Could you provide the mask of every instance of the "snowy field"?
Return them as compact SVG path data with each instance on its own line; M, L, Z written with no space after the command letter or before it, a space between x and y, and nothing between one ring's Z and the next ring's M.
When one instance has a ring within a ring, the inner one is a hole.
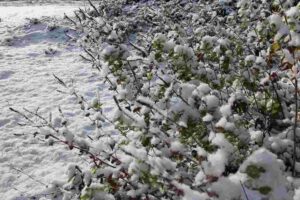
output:
M111 98L102 85L96 84L100 76L91 70L90 65L82 60L79 56L81 51L77 44L64 34L67 33L75 37L77 35L63 19L64 13L71 15L74 9L84 4L62 2L62 4L28 4L0 1L0 97L0 199L6 200L13 199L29 199L34 195L41 193L53 180L65 180L66 163L88 163L61 145L49 146L39 139L33 137L34 129L18 126L18 123L22 121L20 117L10 111L9 107L20 110L24 108L34 111L38 109L39 114L46 116L51 112L53 117L58 116L58 108L60 104L64 114L69 120L70 126L79 135L88 134L91 129L88 122L77 122L75 116L80 114L80 109L73 96L56 92L63 89L54 78L53 73L70 85L73 84L77 92L87 97L93 98L97 89L103 101ZM30 24L29 19L38 18L42 23ZM53 30L49 29L54 23L60 25ZM38 197L47 197L47 195L39 195Z

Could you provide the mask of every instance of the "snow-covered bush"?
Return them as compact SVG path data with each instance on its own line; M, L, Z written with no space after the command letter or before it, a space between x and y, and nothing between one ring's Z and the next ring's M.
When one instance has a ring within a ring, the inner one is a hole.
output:
M71 19L77 29L85 33L80 43L86 54L81 57L90 62L103 78L103 82L111 89L115 106L114 113L107 117L103 112L101 99L96 98L90 102L70 89L77 99L86 117L90 119L95 127L94 133L84 140L68 130L67 119L60 119L62 125L56 126L49 122L43 122L44 128L42 132L49 140L56 140L68 145L70 149L78 149L83 156L88 156L91 162L89 169L82 169L78 166L70 166L68 171L69 179L67 184L57 186L65 199L79 198L83 200L96 199L218 199L222 200L253 199L299 199L299 184L295 177L300 172L298 115L298 70L300 63L300 4L292 0L186 1L182 0L168 1L143 1L108 0L91 4L90 10L77 10L75 19ZM101 128L108 123L118 131L114 136ZM57 77L61 84L67 87L62 80Z

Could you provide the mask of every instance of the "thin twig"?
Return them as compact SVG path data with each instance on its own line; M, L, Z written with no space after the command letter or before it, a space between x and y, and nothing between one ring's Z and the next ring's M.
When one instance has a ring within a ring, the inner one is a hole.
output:
M96 59L92 54L92 53L87 50L88 49L83 48L83 50L94 60L92 61L96 61Z
M97 14L97 16L101 16L101 15L93 3L89 0L88 1L89 3L93 8Z
M24 118L31 123L34 123L31 119L24 114L19 111L14 109L15 108L9 107L9 111L10 110L20 115Z
M147 54L144 50L139 47L135 45L131 42L129 40L129 43L132 47L141 52L143 57L146 57L147 55Z
M75 25L75 28L77 26L76 22L69 17L65 14L64 13L64 17Z
M244 194L247 200L249 200L248 196L247 195L246 191L242 182L240 180L240 183L242 187Z
M293 175L295 178L296 173L296 169L295 171L296 165L296 139L297 123L298 107L298 83L297 76L296 74L295 81L295 92L296 90L295 95L295 113L294 126L293 137L294 141L293 154Z
M47 187L48 187L48 185L36 179L32 176L15 167L13 166L11 166L11 168L27 176L31 179Z
M65 81L63 81L58 77L54 74L53 75L54 77L59 83L60 84L67 88L67 85L63 82Z

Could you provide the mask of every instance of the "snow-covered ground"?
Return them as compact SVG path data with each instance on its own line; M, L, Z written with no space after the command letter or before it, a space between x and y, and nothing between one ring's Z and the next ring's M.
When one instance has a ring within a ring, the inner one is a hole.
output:
M21 117L10 111L9 107L21 110L25 108L32 110L39 108L39 113L45 116L52 112L54 116L58 114L58 106L60 105L65 115L69 118L71 131L81 131L76 134L87 134L91 129L88 121L77 121L76 115L80 114L80 109L73 96L55 91L62 88L54 78L53 74L57 75L69 84L73 83L77 91L87 97L93 97L98 89L103 100L110 101L110 97L104 86L98 83L99 75L91 70L91 66L79 57L81 49L64 34L67 29L70 34L76 35L66 25L62 18L64 13L71 14L80 4L60 5L55 4L49 5L23 5L14 6L1 1L0 12L0 97L0 199L27 199L41 191L54 180L65 180L64 170L66 169L66 162L73 163L89 164L84 159L77 157L75 152L70 151L62 145L49 146L33 136L34 130L27 127L20 127L17 123L21 121ZM29 19L40 18L42 23L34 25L28 25ZM55 20L59 27L51 31L46 26L51 25ZM57 51L53 55L51 49ZM50 54L45 53L50 51Z

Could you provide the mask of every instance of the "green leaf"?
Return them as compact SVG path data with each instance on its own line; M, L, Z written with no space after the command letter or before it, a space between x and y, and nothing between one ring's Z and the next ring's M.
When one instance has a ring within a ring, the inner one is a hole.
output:
M156 52L155 55L155 59L160 62L162 57L162 53L160 52Z
M148 136L144 136L143 138L142 136L142 141L141 142L144 147L148 147L151 143L150 144L151 139L152 138Z
M130 142L125 140L124 140L118 145L119 147L128 145Z
M95 168L94 166L92 169L91 167L91 172L92 174L96 174L97 170L96 166Z
M90 187L86 187L85 189L84 187L83 194L80 195L80 200L91 200L93 192L91 188Z
M229 57L226 57L224 61L222 61L221 68L222 68L224 73L228 73L229 71L230 63L231 61Z
M246 174L250 177L254 179L256 179L260 177L261 173L264 173L265 171L266 170L262 167L259 167L255 165L248 165L246 169Z
M148 80L152 80L153 76L153 73L149 72L147 74L147 78Z
M180 130L180 134L179 139L180 137L180 142L187 145L199 145L207 151L209 152L213 152L218 148L214 145L213 145L208 141L206 135L207 137L208 131L206 125L201 121L199 122L189 119L187 125L187 127L181 127Z
M281 47L281 46L278 42L274 42L271 46L270 49L270 53L274 53L280 49Z
M264 187L260 187L258 190L261 194L266 195L272 191L272 190L273 189L268 186L262 186Z
M244 148L247 147L247 144L246 144L238 138L238 136L231 132L227 131L223 132L223 133L225 137L231 144L239 149L239 150Z
M87 194L82 195L80 196L80 200L90 200L90 196Z
M142 171L142 175L141 178L144 182L145 183L149 184L150 186L154 188L159 188L159 189L164 186L159 182L158 181L158 176L154 175L153 175L148 171Z
M75 176L72 176L72 177L68 179L68 183L73 182L75 178Z

